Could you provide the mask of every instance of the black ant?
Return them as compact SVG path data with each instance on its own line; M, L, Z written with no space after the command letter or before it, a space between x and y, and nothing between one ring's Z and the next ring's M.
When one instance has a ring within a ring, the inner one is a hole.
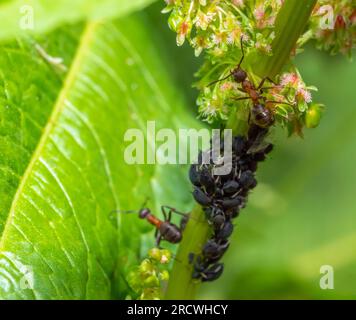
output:
M242 38L241 39L241 48L242 56L236 68L232 70L228 76L222 79L220 79L209 84L210 86L218 82L223 81L227 79L232 76L235 81L239 84L241 84L241 88L237 89L242 92L247 94L249 96L237 98L236 97L235 101L251 99L253 104L251 111L251 115L254 123L259 126L263 128L267 128L273 125L275 120L274 114L270 108L266 107L266 105L271 104L288 104L275 101L267 101L265 97L262 95L263 89L272 89L269 87L263 87L266 80L267 80L277 86L277 84L268 76L263 78L257 88L256 88L254 84L249 80L247 72L241 68L241 65L244 60L245 56ZM260 103L262 99L263 103Z
M163 221L158 218L152 214L150 208L143 208L138 211L131 210L127 211L117 211L124 213L138 213L140 219L145 219L156 228L155 236L156 238L156 244L158 247L162 239L173 244L179 243L182 239L182 233L189 219L189 214L180 212L174 208L167 206L161 206L161 210L164 217ZM171 222L172 212L183 216L180 223L179 227ZM168 210L168 213L165 211Z

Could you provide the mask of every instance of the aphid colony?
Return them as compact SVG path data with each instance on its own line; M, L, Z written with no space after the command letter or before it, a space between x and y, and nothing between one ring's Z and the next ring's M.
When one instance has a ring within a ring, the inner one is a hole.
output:
M194 271L192 277L204 281L212 281L218 278L223 272L223 264L219 262L229 246L229 240L234 228L233 219L237 217L242 209L246 206L247 198L250 190L256 187L257 183L255 175L259 162L264 161L266 156L273 148L273 144L264 144L263 140L269 130L253 124L250 128L247 137L239 136L234 137L232 148L232 169L229 174L220 176L213 174L214 165L212 162L208 164L202 164L201 159L198 160L198 164L193 164L190 168L189 174L190 180L194 187L193 195L197 203L202 206L208 221L212 227L212 236L203 247L200 255L196 256L191 254L189 258L190 262L194 264ZM224 144L221 144L221 149L223 149ZM211 153L212 149L206 152Z

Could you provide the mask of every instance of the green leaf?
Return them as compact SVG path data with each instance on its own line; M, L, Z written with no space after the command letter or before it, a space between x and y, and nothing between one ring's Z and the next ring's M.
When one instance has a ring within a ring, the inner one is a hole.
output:
M87 19L92 20L96 20L104 18L112 18L125 15L136 10L141 9L155 0L103 0L99 1L93 0L59 0L55 1L41 0L10 0L0 3L0 40L7 39L11 39L25 32L33 34L40 34L53 29L67 23L73 23Z
M0 194L1 200L0 229L0 299L100 299L125 296L126 288L125 275L129 267L138 261L141 247L142 232L149 230L145 221L140 221L136 215L119 215L113 221L110 211L117 209L138 209L147 196L162 204L174 198L173 206L183 202L189 207L191 199L185 170L170 166L139 165L131 166L124 162L124 133L129 128L137 128L146 132L146 120L155 120L157 128L197 128L196 120L184 110L184 102L173 88L172 81L166 72L159 53L153 45L149 21L141 14L109 23L92 22L84 26L60 30L43 39L21 41L4 46L1 51L0 150ZM38 44L50 57L61 57L69 72L64 78L63 70L38 53ZM148 246L154 239L149 237Z

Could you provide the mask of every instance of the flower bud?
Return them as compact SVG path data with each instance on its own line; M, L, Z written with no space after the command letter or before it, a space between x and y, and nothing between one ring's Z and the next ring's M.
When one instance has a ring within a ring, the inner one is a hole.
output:
M321 117L322 111L322 106L318 104L314 104L310 106L306 113L305 118L305 124L307 128L315 128L319 125Z

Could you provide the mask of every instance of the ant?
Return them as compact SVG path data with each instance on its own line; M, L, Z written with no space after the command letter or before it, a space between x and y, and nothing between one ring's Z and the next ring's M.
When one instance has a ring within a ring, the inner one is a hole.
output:
M125 213L138 213L140 219L145 219L156 228L155 236L156 238L156 245L159 246L160 242L163 240L167 241L173 244L179 243L182 239L182 233L189 219L189 214L180 212L174 208L167 206L161 206L161 210L164 217L163 221L158 218L152 214L151 210L143 206L143 208L138 211L131 210L127 211L118 211ZM171 222L172 212L183 216L180 223L180 227L176 225Z
M248 96L236 98L235 101L251 99L253 104L253 106L250 115L251 117L252 114L253 122L260 127L264 128L268 128L274 124L275 118L273 113L271 109L265 105L272 104L282 104L281 102L275 101L270 101L266 100L266 98L262 96L263 89L271 89L271 87L263 87L266 80L267 80L277 86L279 85L276 83L268 76L263 78L257 88L255 86L249 79L247 72L241 68L241 65L244 60L245 56L242 37L241 39L241 48L242 56L236 68L232 70L228 76L222 79L217 80L209 84L208 87L214 84L225 80L232 76L235 81L239 84L241 84L241 88L237 89L242 92L247 94ZM262 99L263 103L260 103ZM290 104L288 103L282 103L285 104Z

